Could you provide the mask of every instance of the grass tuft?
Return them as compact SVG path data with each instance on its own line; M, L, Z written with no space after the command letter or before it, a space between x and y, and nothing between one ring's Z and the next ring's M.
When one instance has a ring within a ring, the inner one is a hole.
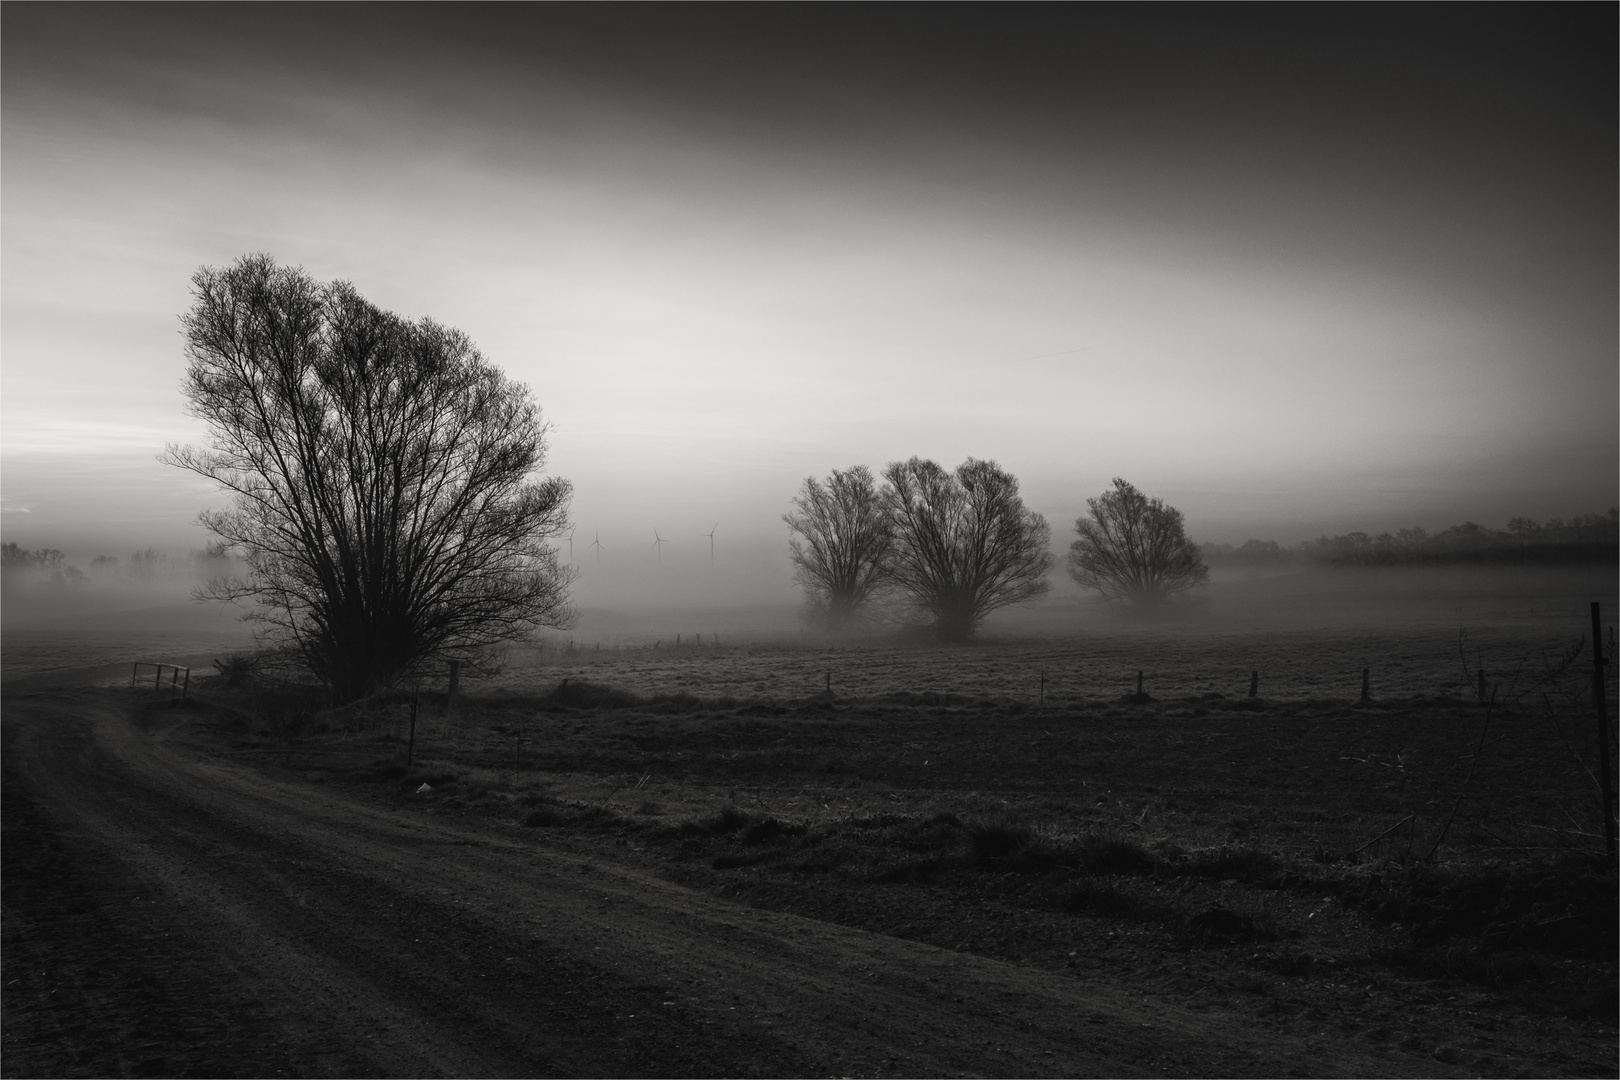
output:
M1081 867L1093 874L1124 874L1151 873L1159 866L1159 860L1139 843L1116 835L1093 833L1083 838L1079 845L1079 859Z
M540 702L541 707L549 709L613 709L639 706L646 703L639 696L613 687L567 678Z
M1088 875L1079 879L1063 893L1059 901L1060 909L1071 913L1091 915L1109 918L1143 918L1147 913L1147 908L1138 898L1122 892L1112 884L1098 880Z
M980 870L1022 873L1040 873L1062 864L1061 856L1046 839L1014 816L1008 815L989 819L971 821L964 826L968 844L968 862Z

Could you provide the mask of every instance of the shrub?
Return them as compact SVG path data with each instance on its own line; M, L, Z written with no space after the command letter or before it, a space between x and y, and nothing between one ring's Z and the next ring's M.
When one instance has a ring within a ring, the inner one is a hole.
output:
M541 700L542 707L553 709L607 709L633 707L645 703L636 695L624 690L566 677L553 692Z
M1268 882L1277 879L1280 869L1277 860L1269 854L1245 847L1225 847L1212 852L1203 852L1193 856L1178 870L1185 875L1250 882Z
M1063 910L1074 913L1119 918L1138 916L1143 908L1141 902L1134 897L1120 892L1115 886L1088 876L1081 878L1067 890L1058 904Z
M1138 843L1118 836L1094 833L1083 838L1079 845L1079 860L1082 867L1092 874L1123 874L1152 872L1158 865L1158 860Z
M212 662L218 671L222 686L233 689L243 687L253 681L258 674L261 666L261 658L254 654L235 653L228 656L223 660L216 659Z
M1013 816L973 821L964 826L968 841L968 861L981 869L1029 873L1038 873L1059 865L1061 860L1045 839Z

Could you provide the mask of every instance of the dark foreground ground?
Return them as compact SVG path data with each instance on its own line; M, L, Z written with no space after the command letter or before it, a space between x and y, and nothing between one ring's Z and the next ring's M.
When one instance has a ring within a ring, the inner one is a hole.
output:
M190 705L115 685L118 670L50 672L3 686L4 1072L17 1075L1615 1075L1615 867L1602 853L1578 707L1576 678L1484 705L1422 666L1457 645L1416 635L1397 655L1401 695L1358 704L1353 696L1223 694L1178 660L1184 685L1147 703L1058 692L1044 704L1023 685L1053 661L1049 645L958 650L713 649L562 659L480 688L448 716L443 695L423 695L411 757L408 697L334 713L284 691L200 685ZM1335 681L1268 640L1273 669ZM1219 672L1237 664L1207 646L1156 642L1155 656L1193 649ZM848 692L749 695L836 676ZM1299 640L1300 656L1343 652Z

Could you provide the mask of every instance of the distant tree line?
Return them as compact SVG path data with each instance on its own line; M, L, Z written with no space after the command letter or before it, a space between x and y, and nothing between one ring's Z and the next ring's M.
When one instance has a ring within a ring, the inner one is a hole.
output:
M95 584L108 585L116 580L125 582L198 581L229 572L237 563L221 544L211 543L180 558L149 547L122 557L98 554L89 561L87 570L69 561L62 551L54 548L26 549L14 542L0 543L0 574L9 588L25 582L63 588L80 588Z
M1511 519L1505 529L1492 529L1470 521L1433 533L1417 527L1373 535L1358 531L1332 537L1322 536L1290 546L1251 538L1241 545L1204 543L1197 546L1204 559L1214 567L1256 568L1298 564L1358 566L1465 564L1547 565L1614 562L1620 557L1620 509L1612 508L1606 514L1592 513L1538 522L1521 516Z

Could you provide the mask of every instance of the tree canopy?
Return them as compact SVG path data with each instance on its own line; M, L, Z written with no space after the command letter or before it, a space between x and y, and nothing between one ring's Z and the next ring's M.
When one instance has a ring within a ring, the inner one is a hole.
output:
M246 574L212 581L205 596L253 603L249 616L292 647L341 701L386 687L433 656L472 656L543 626L564 626L572 615L565 599L571 576L545 541L566 529L570 484L537 475L544 461L546 427L530 391L489 364L465 334L424 318L413 322L375 307L346 282L319 283L300 269L277 266L268 256L252 254L223 269L201 268L192 279L194 303L183 319L188 366L182 386L192 413L208 424L209 448L169 446L162 460L214 480L234 497L230 508L202 513L201 523L244 558Z
M1150 498L1123 479L1115 478L1113 489L1086 501L1090 514L1075 521L1078 538L1071 543L1067 561L1070 575L1082 588L1093 589L1110 602L1151 609L1208 581L1208 570L1201 559L1197 548L1185 535L1182 513L1156 498Z
M1016 479L993 462L970 458L950 473L933 461L914 457L908 461L891 463L883 474L889 485L885 492L895 531L890 574L895 584L916 608L932 617L937 634L946 639L967 639L985 616L1000 607L1036 600L1048 591L1050 530L1043 516L1024 507Z
M886 503L867 466L858 465L846 470L833 470L825 482L808 476L794 500L795 510L782 518L795 535L790 538L790 548L796 579L805 588L807 616L816 627L837 633L870 618L871 606L889 584L889 558L893 548L893 530Z

